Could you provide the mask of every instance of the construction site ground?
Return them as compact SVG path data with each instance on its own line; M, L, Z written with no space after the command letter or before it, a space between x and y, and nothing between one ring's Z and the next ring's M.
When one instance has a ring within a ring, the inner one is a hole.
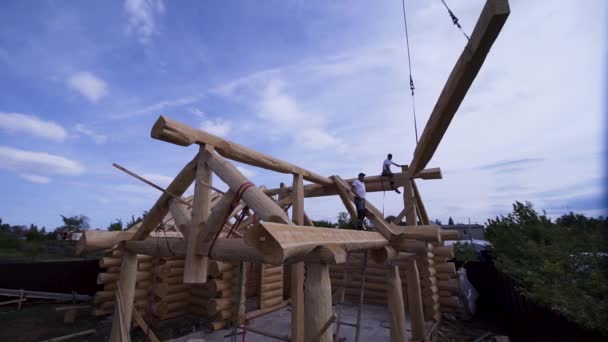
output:
M54 311L56 307L70 305L39 301L37 302L25 302L20 312L14 305L0 307L0 341L28 342L33 341L41 341L95 328L96 333L85 337L76 337L73 341L105 342L109 338L111 327L111 316L96 317L88 310L80 311L74 323L70 324L63 323L63 313ZM162 322L154 331L162 341L186 342L191 339L203 339L207 342L230 341L231 329L224 329L213 332L208 331L208 320L192 316L184 316ZM495 328L477 320L459 320L445 314L440 324L434 328L431 341L474 341L483 336L489 337L498 334ZM388 309L384 306L374 305L364 305L362 313L361 341L389 341ZM290 306L257 318L249 322L248 326L284 336L290 336ZM356 323L357 305L346 304L342 313L342 322ZM355 328L343 324L339 336L347 339L342 341L355 341ZM252 342L277 340L248 331L245 336L245 341ZM148 341L139 328L133 328L132 341ZM243 336L239 333L238 340L242 340ZM337 306L333 310L337 314Z

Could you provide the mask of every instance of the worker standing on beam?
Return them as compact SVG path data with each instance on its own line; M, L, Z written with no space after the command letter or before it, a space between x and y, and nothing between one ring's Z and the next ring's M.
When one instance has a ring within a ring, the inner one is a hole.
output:
M366 214L366 207L365 200L366 190L364 181L365 173L359 173L358 178L353 181L351 185L351 191L353 192L355 205L357 212L357 228L364 229L364 221Z
M398 167L402 167L402 165L397 164L392 161L392 154L389 153L383 163L382 174L380 175L384 176L389 177L390 181L390 185L392 190L399 194L401 193L395 186L393 178L393 174L390 168L392 164Z

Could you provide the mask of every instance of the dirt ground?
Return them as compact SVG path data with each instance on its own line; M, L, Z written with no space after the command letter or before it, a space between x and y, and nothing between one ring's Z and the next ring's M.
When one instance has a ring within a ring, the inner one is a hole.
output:
M56 312L54 308L70 304L51 302L25 302L21 311L17 311L16 305L0 306L0 341L28 342L33 341L42 341L90 329L95 329L95 334L83 337L77 337L69 341L77 341L104 342L108 340L111 328L111 316L94 317L92 310L83 310L78 313L76 320L73 324L67 324L63 322L63 312ZM448 315L444 315L441 322L434 330L431 341L475 341L485 336L481 341L492 341L491 337L495 335L501 335L496 328L476 320L464 320ZM202 337L211 341L229 341L229 330L223 330L212 334L208 332L208 320L190 316L184 316L162 322L153 330L162 341L176 339L181 342L187 334L189 338ZM368 319L363 326L364 337L367 329L374 341L388 341L388 323L384 307L369 306L365 310ZM289 335L289 312L285 312L282 317L273 317L273 315L283 315L279 312L258 318L260 325ZM131 335L134 342L147 341L141 329L134 328ZM354 337L348 329L344 329L346 341L354 341ZM256 337L249 333L247 340L260 340L261 336ZM355 313L353 309L351 320L355 318ZM261 340L271 340L266 337ZM377 321L370 320L374 317Z
M109 338L111 327L111 316L95 317L91 310L79 310L74 324L67 324L63 322L63 312L55 312L56 307L71 305L46 302L25 302L21 311L17 311L16 305L9 305L0 307L0 341L25 342L42 341L90 329L95 329L96 333L88 336L71 339L71 341L106 342ZM161 340L169 340L206 328L208 324L207 320L188 316L165 321L161 323L159 328L153 330ZM131 336L133 342L147 341L140 329L133 329Z

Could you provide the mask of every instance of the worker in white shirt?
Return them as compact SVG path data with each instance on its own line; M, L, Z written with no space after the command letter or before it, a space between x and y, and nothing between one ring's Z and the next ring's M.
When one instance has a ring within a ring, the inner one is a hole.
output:
M396 193L400 194L400 191L395 187L393 179L393 174L390 168L392 164L398 167L402 167L402 165L397 164L392 161L392 154L389 153L383 163L382 174L380 175L384 176L389 177L390 181L391 189L395 190Z
M364 181L365 173L359 173L358 178L353 181L351 185L351 191L353 192L355 205L357 212L357 219L358 221L357 228L364 229L363 224L366 214L365 204L365 200L366 190Z

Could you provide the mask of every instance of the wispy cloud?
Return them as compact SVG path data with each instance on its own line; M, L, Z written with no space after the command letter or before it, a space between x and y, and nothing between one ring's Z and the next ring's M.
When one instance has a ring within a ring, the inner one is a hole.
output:
M78 92L85 97L90 101L94 103L98 102L101 99L107 94L106 83L100 78L89 72L78 72L71 75L68 79L68 83L69 87Z
M19 176L28 181L33 183L42 184L46 184L50 182L50 178L43 176L32 174L20 174Z
M117 119L122 119L126 118L152 114L157 114L161 111L170 108L182 106L191 104L195 102L200 99L202 95L200 96L186 96L175 99L165 100L137 109L127 112L119 114L113 115L112 118Z
M229 121L219 118L211 120L204 120L201 125L201 129L210 133L218 136L225 137L231 132L232 125Z
M128 31L137 35L139 41L143 44L149 43L152 36L158 32L157 23L157 17L165 13L165 7L162 0L126 0L124 6L126 12L128 16Z
M67 134L64 128L55 122L43 120L35 116L18 113L10 113L0 112L0 128L11 133L26 133L38 137L55 141L62 141L66 138Z
M525 158L521 159L507 160L493 163L480 166L476 169L483 170L490 170L505 169L510 170L519 169L519 167L525 166L530 164L539 162L543 160L542 158Z
M36 174L42 172L46 174L55 174L73 176L82 174L85 169L79 162L60 156L42 152L31 151L18 149L4 146L0 146L0 168L14 171L20 174Z
M89 137L97 144L103 144L107 142L107 136L105 135L96 133L96 132L82 124L77 124L74 128L75 131L79 133L83 134Z

